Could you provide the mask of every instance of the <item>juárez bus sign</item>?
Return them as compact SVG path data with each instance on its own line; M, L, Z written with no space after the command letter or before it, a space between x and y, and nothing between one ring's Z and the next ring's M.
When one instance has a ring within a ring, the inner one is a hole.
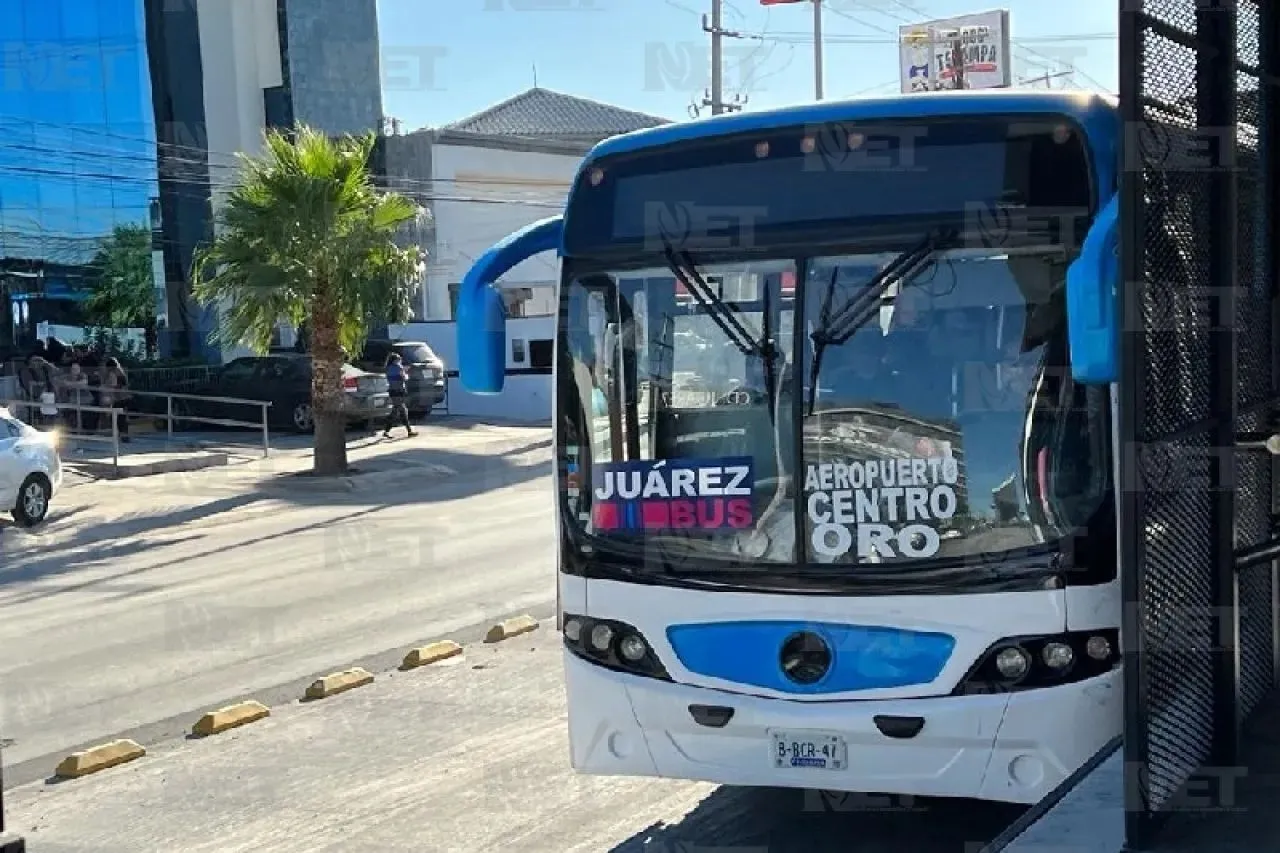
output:
M752 528L754 521L752 497L753 461L749 456L703 460L650 460L600 465L593 469L593 492L592 521L597 530L613 532L678 530L687 531L709 531Z

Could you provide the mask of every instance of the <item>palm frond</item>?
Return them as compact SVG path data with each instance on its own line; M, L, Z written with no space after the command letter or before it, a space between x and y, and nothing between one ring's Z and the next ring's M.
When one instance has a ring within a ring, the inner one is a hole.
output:
M282 321L297 325L312 316L317 299L337 308L339 341L351 352L360 347L371 323L406 321L425 255L420 247L400 248L394 240L403 225L420 217L423 211L407 198L376 189L368 168L376 139L371 135L334 140L304 125L292 137L274 130L265 134L263 155L243 158L242 178L227 196L218 216L215 239L197 252L193 272L195 298L204 305L217 307L220 323L213 337L217 343L248 346L261 352L268 348L275 325Z

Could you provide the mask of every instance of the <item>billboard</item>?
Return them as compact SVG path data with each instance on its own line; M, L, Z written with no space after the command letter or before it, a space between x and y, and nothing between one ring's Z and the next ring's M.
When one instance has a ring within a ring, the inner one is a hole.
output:
M996 10L901 26L899 32L900 70L901 92L906 93L935 90L1004 88L1012 86L1012 65L1010 53L1009 10Z

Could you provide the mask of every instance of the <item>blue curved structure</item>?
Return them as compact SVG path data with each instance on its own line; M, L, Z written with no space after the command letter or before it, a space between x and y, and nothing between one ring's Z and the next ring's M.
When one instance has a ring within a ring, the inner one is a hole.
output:
M494 281L529 257L554 249L560 251L564 216L559 214L536 222L512 234L486 251L472 266L461 284L459 297L457 346L460 375L464 388L471 393L492 394L501 392L504 384L506 360L505 306Z

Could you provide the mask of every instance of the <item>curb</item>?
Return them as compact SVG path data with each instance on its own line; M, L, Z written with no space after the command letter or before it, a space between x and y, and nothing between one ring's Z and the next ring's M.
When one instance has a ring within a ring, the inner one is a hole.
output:
M328 675L316 680L306 689L303 700L310 701L326 698L360 687L373 683L375 679L373 674L362 668L357 667Z
M209 712L202 716L192 728L192 734L199 737L205 737L223 732L270 716L271 711L268 707L258 702L250 700Z
M130 762L147 755L145 747L130 739L119 739L69 754L58 764L53 775L59 779L75 779ZM205 738L270 717L272 713L271 708L255 700L247 700L204 713L191 728L191 737ZM374 683L376 675L361 667L354 667L318 678L310 684L299 701L306 703L333 696ZM409 650L405 655L399 669L409 671L461 656L465 653L464 647L456 641L440 640ZM483 643L494 643L534 631L541 625L530 615L524 614L492 624L484 638Z
M461 645L452 641L439 641L412 650L406 654L400 667L401 672L436 663L463 654L463 649Z
M72 779L81 777L132 761L145 755L147 751L133 740L121 739L96 746L89 749L71 754L58 764L54 775L63 779Z
M499 642L536 630L539 626L539 621L526 614L506 620L493 625L485 635L484 642L488 644Z

